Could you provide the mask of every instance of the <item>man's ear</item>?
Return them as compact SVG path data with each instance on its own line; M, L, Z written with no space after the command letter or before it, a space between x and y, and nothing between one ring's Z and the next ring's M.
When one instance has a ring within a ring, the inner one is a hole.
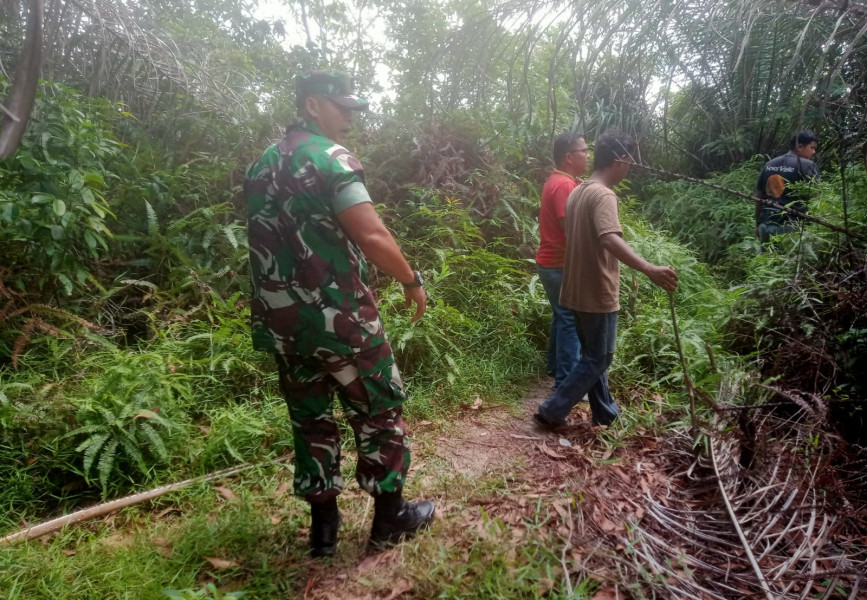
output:
M304 101L304 107L305 111L311 118L315 120L319 118L320 114L320 105L321 107L320 99L315 96L307 96Z

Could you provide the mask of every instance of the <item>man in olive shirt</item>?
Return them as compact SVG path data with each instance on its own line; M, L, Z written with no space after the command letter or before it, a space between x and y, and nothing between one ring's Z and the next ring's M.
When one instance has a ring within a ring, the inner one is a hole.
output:
M607 372L615 353L619 299L619 266L621 262L647 275L652 282L670 292L675 292L678 282L677 275L673 267L653 265L635 253L623 239L618 213L617 197L612 189L626 177L636 151L635 140L618 130L608 130L597 139L593 175L570 194L566 209L566 250L560 304L572 310L581 347L581 355L577 364L549 398L539 406L533 420L547 429L565 425L568 413L584 395L588 395L594 425L610 425L620 412L609 390Z

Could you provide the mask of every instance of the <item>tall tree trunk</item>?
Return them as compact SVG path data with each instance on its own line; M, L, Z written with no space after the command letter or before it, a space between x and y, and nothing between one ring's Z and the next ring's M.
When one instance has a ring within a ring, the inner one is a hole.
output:
M17 149L26 127L29 115L34 103L41 67L42 49L43 7L42 0L31 0L30 5L26 38L21 59L16 71L16 76L6 102L6 106L0 118L0 160L10 157Z

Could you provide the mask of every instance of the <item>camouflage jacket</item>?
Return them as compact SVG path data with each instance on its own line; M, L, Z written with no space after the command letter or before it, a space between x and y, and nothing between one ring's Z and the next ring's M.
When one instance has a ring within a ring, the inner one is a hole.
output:
M362 165L346 148L324 137L314 124L301 122L290 127L284 139L266 149L261 158L246 171L245 190L248 205L250 264L252 282L251 329L255 349L283 355L314 356L320 351L348 355L381 345L385 338L378 310L368 284L367 265L359 249L346 235L337 220L334 206L341 189L353 183L363 184Z

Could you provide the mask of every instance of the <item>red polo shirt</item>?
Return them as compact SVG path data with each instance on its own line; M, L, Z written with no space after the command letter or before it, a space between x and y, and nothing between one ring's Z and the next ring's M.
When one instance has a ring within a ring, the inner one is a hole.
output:
M545 183L542 190L539 219L540 239L540 245L536 257L536 263L541 266L552 268L563 268L566 241L564 232L558 219L565 218L566 202L572 190L576 188L579 182L570 175L562 171L554 170Z

